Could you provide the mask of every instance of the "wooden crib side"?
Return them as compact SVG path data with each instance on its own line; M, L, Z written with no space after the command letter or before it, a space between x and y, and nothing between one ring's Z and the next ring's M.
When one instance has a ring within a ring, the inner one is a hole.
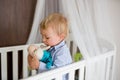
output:
M44 72L45 73L40 73L36 75L28 77L29 78L20 79L23 80L41 80L39 79L46 80L52 80L53 79L58 80L62 80L62 76L67 73L69 74L69 80L74 80L75 76L75 70L79 70L80 76L81 76L79 80L84 80L84 76L85 66L85 61L84 60L80 62L73 63L69 65L58 68L48 71Z
M8 72L8 66L9 68L8 63L9 65L8 61L8 57L7 57L10 51L11 54L12 52L12 71L13 69L12 73L11 71L12 77L13 80L18 80L19 78L19 77L18 73L19 75L19 69L18 69L20 64L18 62L19 54L21 55L22 54L22 72L21 70L22 74L21 73L22 77L20 77L21 78L25 78L30 76L35 75L37 74L36 70L28 70L28 66L27 57L28 54L27 49L28 45L20 45L18 46L4 47L0 48L1 62L1 80L7 80L9 78L8 75L9 77ZM77 47L70 38L66 40L67 45L69 48L71 52L72 57L74 57L74 55L77 51ZM20 53L18 52L20 51L23 53ZM40 44L36 44L34 45L38 45Z
M6 65L10 64L6 61L8 61L7 58L8 53L11 52L12 54L12 64L13 62L12 67L13 72L11 72L13 76L12 75L13 80L18 80L18 66L19 68L18 63L18 52L21 51L22 51L23 54L24 52L23 57L23 61L22 59L23 63L22 65L23 65L22 69L23 75L23 77L28 77L28 70L27 55L28 55L27 50L28 45L24 45L20 46L16 46L8 47L4 47L0 48L1 62L1 80L7 80L8 78L8 68L6 67L10 67Z
M29 78L20 79L23 80L41 80L39 79L46 80L55 80L53 79L58 80L62 80L62 76L67 73L69 74L69 80L76 80L75 77L75 71L78 70L79 75L77 80L85 80L86 71L85 73L86 69L86 64L89 60L90 61L94 63L102 60L106 60L107 65L105 71L106 69L105 73L106 71L105 75L104 80L113 80L113 75L112 77L113 70L113 66L112 68L113 64L112 62L111 64L111 60L113 60L114 56L114 51L110 51L108 52L107 52L104 54L97 56L94 57L87 60L84 60L76 62L66 66L55 69L49 71L43 72L45 73L40 73L36 75L28 77Z
M48 71L43 73L37 74L35 70L30 71L29 69L28 71L27 55L28 55L27 50L28 45L22 45L20 46L4 47L0 48L1 62L1 80L6 80L8 79L7 68L7 63L8 65L7 58L8 52L12 52L12 58L13 56L12 60L13 62L12 66L13 64L12 70L13 68L12 76L13 74L13 80L17 80L19 79L18 76L18 57L19 51L22 51L23 60L21 61L23 61L22 72L23 72L22 75L24 75L20 78L23 80L36 80L40 79L47 80L53 79L60 80L62 77L61 76L66 73L70 74L69 75L69 79L71 80L74 80L75 78L75 73L76 69L80 74L77 74L81 77L77 77L80 79L78 80L85 80L85 76L86 72L85 73L86 65L87 61L96 62L102 60L106 60L106 62L107 68L106 66L105 80L113 80L113 63L114 65L113 61L115 56L114 57L115 53L115 50L113 50L109 51L104 54L91 58L88 60L83 60L66 66L59 68ZM69 39L70 40L66 40L68 41L66 42L71 52L72 57L73 57L77 50L77 46ZM39 45L38 43L37 45Z

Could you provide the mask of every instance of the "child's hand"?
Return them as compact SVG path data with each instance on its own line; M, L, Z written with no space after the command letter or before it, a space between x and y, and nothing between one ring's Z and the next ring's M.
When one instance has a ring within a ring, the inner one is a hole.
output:
M29 67L33 70L38 69L40 64L38 59L37 58L36 54L35 56L28 55L28 61Z
M28 48L28 52L32 57L36 54L33 53L38 49L38 47L34 45L30 45Z

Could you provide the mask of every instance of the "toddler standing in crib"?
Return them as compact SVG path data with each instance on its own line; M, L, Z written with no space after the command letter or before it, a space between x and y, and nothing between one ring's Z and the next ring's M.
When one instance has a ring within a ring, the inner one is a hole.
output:
M40 25L40 32L42 36L42 39L43 43L44 43L49 46L51 46L50 49L47 50L51 53L52 59L53 63L52 61L52 67L50 68L55 68L67 65L71 63L72 63L72 61L71 57L70 52L65 42L65 38L67 37L68 32L68 28L67 19L65 17L58 13L54 13L50 15L43 20ZM31 69L36 69L39 71L37 72L42 72L47 70L46 65L46 64L40 61L35 57L37 56L31 57L33 56L28 55L28 62Z

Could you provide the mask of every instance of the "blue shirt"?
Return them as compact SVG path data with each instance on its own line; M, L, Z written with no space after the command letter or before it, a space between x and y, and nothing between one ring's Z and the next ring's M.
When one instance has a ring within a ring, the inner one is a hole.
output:
M55 68L67 65L73 62L72 61L72 60L69 49L65 43L65 41L62 41L62 42L55 46L51 47L48 51L50 51L52 57L53 65L52 63L52 68ZM46 64L42 62L40 62L39 71L37 72L42 72L48 70L46 67Z

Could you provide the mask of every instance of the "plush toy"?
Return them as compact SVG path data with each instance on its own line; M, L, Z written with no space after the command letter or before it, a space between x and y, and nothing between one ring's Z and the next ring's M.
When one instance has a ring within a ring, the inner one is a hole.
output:
M50 46L46 46L45 44L41 43L40 46L41 47L39 47L35 45L30 45L28 48L28 52L31 56L35 56L36 55L39 60L45 63L46 63L46 67L47 69L51 69L52 63L52 58L50 52L49 52L46 50L50 48Z
M80 52L76 52L78 53L74 54L74 61L76 62L82 59L83 57L81 53Z

